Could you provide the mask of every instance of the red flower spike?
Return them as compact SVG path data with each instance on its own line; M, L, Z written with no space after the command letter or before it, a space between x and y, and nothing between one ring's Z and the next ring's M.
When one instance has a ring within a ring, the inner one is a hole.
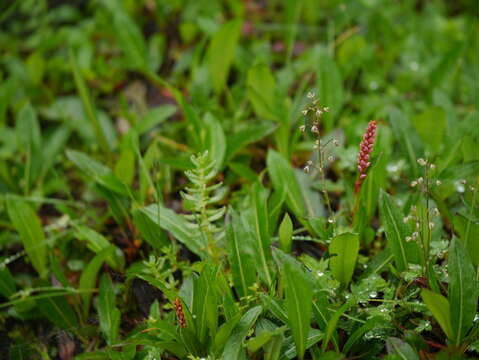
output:
M359 174L358 178L355 184L354 190L355 194L357 194L362 183L362 182L366 177L366 173L367 169L372 163L368 161L372 152L374 144L376 131L376 123L374 120L369 122L368 127L366 131L360 144L360 148L357 162Z
M174 302L175 310L179 325L181 326L179 327L185 328L186 326L186 321L184 316L183 309L181 301L179 297L177 297Z

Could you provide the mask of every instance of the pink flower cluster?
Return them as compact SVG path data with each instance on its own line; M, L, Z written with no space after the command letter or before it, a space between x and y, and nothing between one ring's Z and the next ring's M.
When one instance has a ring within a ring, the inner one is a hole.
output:
M355 193L357 194L360 186L362 182L366 176L366 172L367 168L371 165L369 158L373 149L375 139L376 129L376 122L373 120L369 122L367 130L363 136L363 139L360 144L360 151L358 157L358 165L359 177L355 184Z

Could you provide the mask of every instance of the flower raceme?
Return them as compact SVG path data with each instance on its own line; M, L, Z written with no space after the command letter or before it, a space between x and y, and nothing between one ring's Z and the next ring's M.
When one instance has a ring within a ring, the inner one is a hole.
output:
M367 169L371 164L369 160L374 146L375 137L376 133L376 122L373 120L369 122L368 127L366 131L360 144L360 150L358 156L357 164L359 173L358 178L355 184L354 191L356 195L363 181L367 177L366 173Z

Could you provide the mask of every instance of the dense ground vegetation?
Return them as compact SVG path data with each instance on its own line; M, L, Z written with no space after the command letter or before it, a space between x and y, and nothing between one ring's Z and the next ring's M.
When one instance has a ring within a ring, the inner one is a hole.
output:
M479 197L479 7L476 1L282 0L97 0L87 1L21 0L0 2L0 359L226 359L458 359L479 357Z

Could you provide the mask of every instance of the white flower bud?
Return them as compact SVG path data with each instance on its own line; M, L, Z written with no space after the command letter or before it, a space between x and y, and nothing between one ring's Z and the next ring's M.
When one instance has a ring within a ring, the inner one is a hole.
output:
M418 160L417 158L417 163L422 166L425 166L427 164L426 160L422 159L424 158L419 158Z

